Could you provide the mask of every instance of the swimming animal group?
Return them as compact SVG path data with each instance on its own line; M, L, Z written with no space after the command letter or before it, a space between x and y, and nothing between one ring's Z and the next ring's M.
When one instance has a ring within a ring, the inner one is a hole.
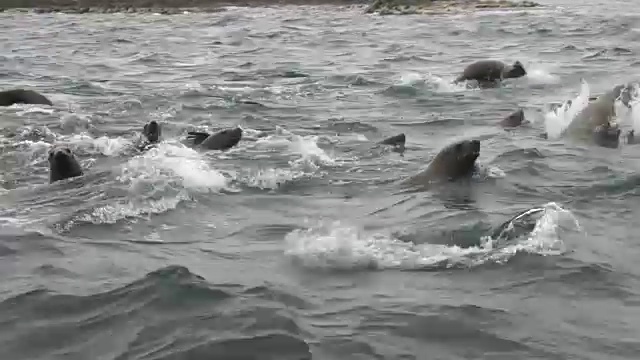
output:
M575 116L563 135L571 138L590 142L599 146L613 148L618 147L621 131L617 125L610 120L615 116L614 101L619 100L629 108L633 89L632 83L616 86L601 96L590 98L588 105ZM441 182L448 182L468 178L477 171L476 161L480 155L481 145L479 140L460 140L443 147L435 156L424 170L400 182L401 186L419 187ZM480 88L499 87L503 80L523 77L528 74L519 60L510 65L498 60L481 60L468 65L453 83L465 82L469 85L475 84ZM222 130L213 134L202 132L188 132L186 138L195 149L225 151L235 146L242 140L243 130L239 127ZM83 169L71 150L64 146L52 146L48 154L50 183L83 175ZM51 101L36 91L24 89L0 91L0 106L9 106L15 104L32 104L53 105ZM140 139L135 149L144 151L157 145L161 139L161 126L155 120L144 125ZM498 124L505 128L513 128L528 124L523 109L518 109L504 118ZM406 135L402 133L383 140L377 144L389 145L401 152L405 151ZM627 136L628 143L637 143L632 129ZM545 139L547 134L541 134ZM542 210L537 209L536 214Z
M630 107L632 84L616 85L612 90L596 98L591 98L589 104L577 114L563 134L576 139L591 141L597 145L605 147L618 147L621 130L611 120L615 114L614 103L617 99L621 99L623 104ZM425 170L401 182L404 185L424 185L445 180L452 181L472 175L476 167L476 160L480 154L480 140L462 140L442 148ZM498 60L481 60L468 65L453 82L458 83L465 81L469 84L475 83L480 88L498 87L503 80L523 77L528 74L519 60L510 65ZM225 151L237 145L242 138L243 130L239 127L229 129L225 129L213 134L202 132L187 132L187 139L193 147L205 150L216 150ZM83 171L74 155L68 147L54 145L49 152L50 183L61 180L82 175ZM33 90L23 89L0 91L0 106L9 106L15 104L31 104L54 105L51 101L43 95ZM141 139L135 147L140 151L144 151L156 145L161 140L161 127L156 121L152 121L143 126ZM527 124L523 109L518 109L501 120L499 124L506 128L512 128ZM383 140L379 144L392 146L401 152L405 150L406 136L402 133ZM636 143L634 132L630 131L627 137L629 143Z

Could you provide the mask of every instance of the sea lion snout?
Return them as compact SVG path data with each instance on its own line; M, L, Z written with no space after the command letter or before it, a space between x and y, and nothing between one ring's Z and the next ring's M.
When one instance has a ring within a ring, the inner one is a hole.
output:
M480 142L481 141L473 139L475 140L470 140L464 143L465 147L465 155L468 156L479 156L480 152Z
M65 147L56 147L49 150L49 161L55 160L57 161L66 160L71 157L73 156L69 148Z
M480 153L480 140L467 140L458 143L455 147L456 154L458 159L468 159L474 161L479 157Z
M527 73L524 67L520 61L516 61L511 67L508 72L506 77L511 78L516 78L525 76Z
M83 175L82 167L81 167L72 151L67 146L58 146L50 148L48 157L50 177L50 183L69 178Z

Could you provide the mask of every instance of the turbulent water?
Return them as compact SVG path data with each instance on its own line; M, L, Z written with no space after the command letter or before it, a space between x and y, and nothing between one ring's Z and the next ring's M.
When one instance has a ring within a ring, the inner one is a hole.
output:
M541 139L540 132L559 133L573 110L553 113L554 105L572 98L574 107L626 80L633 80L640 67L640 12L626 1L563 2L541 9L442 16L370 16L357 9L332 7L232 8L220 13L167 16L123 14L0 14L0 88L32 87L50 97L55 106L17 105L1 109L0 164L2 168L0 206L0 359L449 359L635 359L640 351L640 248L637 237L640 146L623 143L615 150L558 138ZM480 171L471 183L418 192L401 192L398 181L422 169L442 146L463 137L481 139ZM481 90L451 83L465 65L482 57L523 62L529 75L498 88ZM213 131L237 125L245 130L239 146L227 152L196 150L184 144L187 130ZM80 178L48 184L47 148L56 142L69 145L87 171ZM530 207L545 207L532 232L501 242L486 236L491 228ZM131 150L144 124L152 119L161 122L164 141L144 154ZM506 131L496 123L521 106L532 125ZM400 132L408 136L404 155L375 143ZM624 129L634 128L634 114L617 116Z

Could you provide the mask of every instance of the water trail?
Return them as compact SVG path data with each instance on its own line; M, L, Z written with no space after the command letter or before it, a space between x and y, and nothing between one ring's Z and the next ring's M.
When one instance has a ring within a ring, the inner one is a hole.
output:
M549 203L542 206L544 210L538 218L532 231L524 236L512 240L506 244L500 244L489 236L482 236L480 245L466 248L437 244L416 244L399 240L389 235L381 234L368 234L355 227L338 221L320 222L304 230L295 230L285 236L286 245L285 254L301 266L314 269L358 270L367 269L383 270L388 269L414 270L425 269L443 269L455 267L469 267L478 266L489 262L504 263L521 251L541 255L559 255L566 251L562 237L566 234L565 229L572 231L579 230L580 226L571 212L554 203Z

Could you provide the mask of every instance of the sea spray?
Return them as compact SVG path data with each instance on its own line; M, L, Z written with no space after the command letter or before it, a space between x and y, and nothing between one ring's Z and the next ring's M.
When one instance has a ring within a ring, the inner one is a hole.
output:
M572 100L566 101L559 107L545 114L545 121L544 123L546 132L549 139L556 139L560 137L578 113L588 105L590 94L590 89L588 83L582 78L580 93Z

